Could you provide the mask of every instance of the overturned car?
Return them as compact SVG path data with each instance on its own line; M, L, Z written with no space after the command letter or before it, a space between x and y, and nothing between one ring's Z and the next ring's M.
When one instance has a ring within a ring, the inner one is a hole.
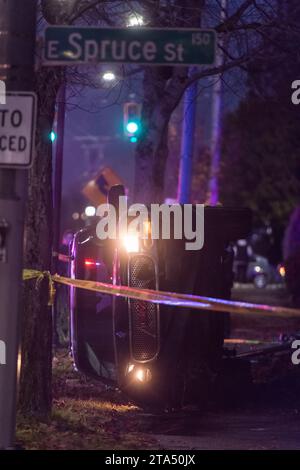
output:
M228 313L193 310L189 308L160 305L148 301L98 293L70 287L70 313L71 349L76 367L85 374L119 387L139 403L168 408L180 407L186 401L201 402L208 394L222 366L223 344L228 326ZM169 238L147 239L124 236L120 232L115 240L102 240L97 236L96 223L75 234L71 246L69 273L71 278L137 288L216 297L226 299L230 298L233 277L232 273L233 253L229 243L248 235L252 217L247 209L228 209L220 207L204 207L204 246L197 250L186 250L186 238L177 239L172 232ZM112 202L118 210L117 198L112 197ZM151 232L151 220L148 225Z

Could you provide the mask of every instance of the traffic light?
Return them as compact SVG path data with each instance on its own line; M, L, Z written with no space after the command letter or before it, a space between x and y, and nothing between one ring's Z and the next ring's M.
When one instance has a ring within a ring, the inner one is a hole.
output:
M129 102L124 104L124 132L125 136L129 138L132 143L138 142L137 141L141 131L141 105L133 102Z

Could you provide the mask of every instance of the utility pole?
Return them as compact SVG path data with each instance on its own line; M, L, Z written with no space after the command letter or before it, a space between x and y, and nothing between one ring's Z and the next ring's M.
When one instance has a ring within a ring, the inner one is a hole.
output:
M218 204L219 200L219 180L221 148L222 125L221 121L222 101L222 84L221 73L217 78L213 86L212 117L211 155L211 159L210 176L208 194L209 204L213 206ZM222 23L226 18L227 0L222 0L221 5L221 10L220 17ZM222 49L220 48L217 54L216 66L218 67L222 66L224 57ZM223 46L222 38L219 42L219 46Z
M5 344L5 364L0 364L0 449L12 448L14 444L16 407L17 371L21 299L23 256L23 241L25 202L27 190L27 171L23 169L4 169L0 164L0 232L1 236L0 265L0 336L1 344ZM5 84L8 92L32 91L34 84L34 55L36 36L36 0L0 0L0 78Z
M177 198L178 202L182 204L190 203L192 175L192 167L194 144L195 127L197 104L197 95L198 85L196 81L190 85L186 91L184 97L184 107L183 114L184 112L181 145L181 153L179 173L178 191ZM191 67L188 75L192 76L197 70L197 68Z

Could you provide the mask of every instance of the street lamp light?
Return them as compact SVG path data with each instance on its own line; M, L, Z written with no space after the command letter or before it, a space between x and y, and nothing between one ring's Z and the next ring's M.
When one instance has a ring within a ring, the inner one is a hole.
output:
M110 71L107 71L103 73L102 78L105 82L112 82L116 80L116 76L114 72Z
M93 206L87 206L85 209L85 213L86 217L94 217L96 214L96 208Z
M133 14L129 16L129 17L127 26L130 27L142 26L144 23L143 16L136 13Z

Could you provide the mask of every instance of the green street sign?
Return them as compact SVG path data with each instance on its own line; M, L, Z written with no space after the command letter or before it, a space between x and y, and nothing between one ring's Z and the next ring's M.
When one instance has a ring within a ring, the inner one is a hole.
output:
M45 63L51 65L70 65L88 63L132 63L154 65L210 65L215 62L216 34L213 30L191 29L117 28L82 27L62 26L52 26L45 29Z

